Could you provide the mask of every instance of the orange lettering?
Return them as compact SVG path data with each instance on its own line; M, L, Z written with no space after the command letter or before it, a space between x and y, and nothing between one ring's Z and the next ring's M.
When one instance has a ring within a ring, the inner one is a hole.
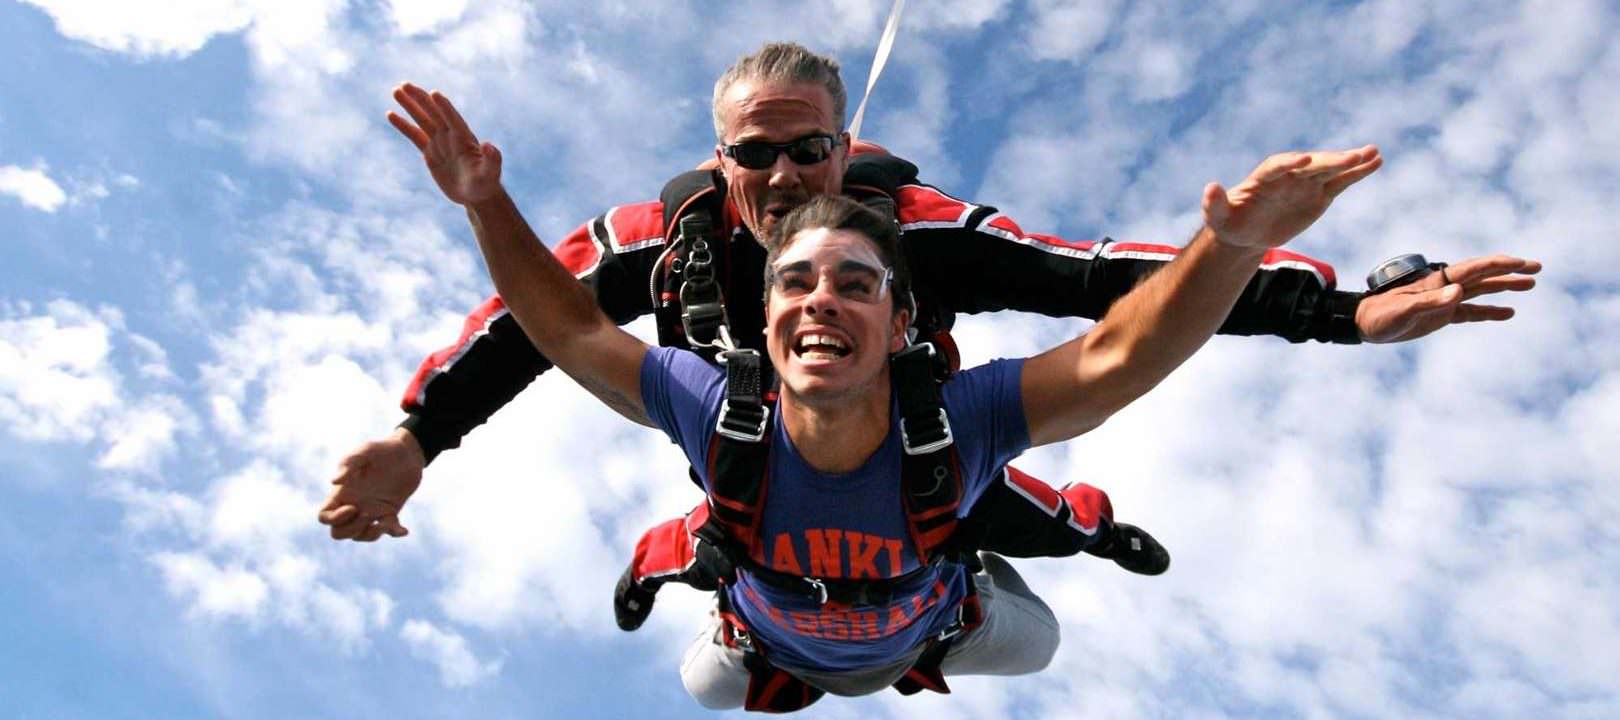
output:
M874 611L861 611L850 614L851 632L851 639L857 640L878 638L877 624L879 619L878 613Z
M889 559L889 573L888 577L899 577L902 573L901 544L900 540L886 539L884 543Z
M903 604L897 603L890 606L885 634L893 634L911 623L911 618L907 616Z
M823 638L837 640L847 640L850 636L850 629L848 625L848 612L833 610L822 610L819 620L823 631Z
M872 535L867 535L853 531L848 531L845 536L850 552L850 567L849 578L856 579L865 577L874 578L882 578L875 565L875 560L877 553L884 544L883 538Z
M790 611L788 614L791 620L793 629L800 634L814 636L818 636L817 617L815 613L794 611Z
M775 571L799 575L803 574L801 567L791 543L790 536L786 533L778 533L774 542L773 557L770 567Z
M805 534L810 556L810 576L826 578L843 578L839 546L843 531L834 529L825 530L806 530Z

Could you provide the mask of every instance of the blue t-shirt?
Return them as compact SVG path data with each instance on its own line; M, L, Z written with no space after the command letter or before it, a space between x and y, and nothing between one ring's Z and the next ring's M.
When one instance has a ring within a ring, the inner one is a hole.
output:
M889 437L859 469L838 476L817 472L802 459L780 422L773 423L774 441L760 535L763 555L754 560L777 571L824 578L882 578L902 575L919 567L900 495L901 448L896 410L892 410ZM725 587L735 612L769 651L772 662L786 668L830 672L867 669L889 664L954 621L956 607L965 596L970 578L962 565L940 562L882 607L851 607L834 603L820 605L801 594L779 592L740 569L737 583ZM964 497L957 516L963 517L1010 460L1029 446L1020 388L1022 360L999 360L954 375L942 388L942 396L952 427L963 475ZM724 390L724 371L687 351L656 347L648 352L641 369L641 393L649 418L683 448L691 464L706 476L708 448L713 437Z

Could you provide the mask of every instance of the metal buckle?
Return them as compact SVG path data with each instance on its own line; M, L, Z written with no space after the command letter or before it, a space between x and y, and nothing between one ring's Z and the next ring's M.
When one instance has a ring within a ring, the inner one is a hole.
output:
M729 399L725 399L722 404L716 427L716 431L721 435L732 439L747 442L760 442L765 434L770 415L770 408L765 406L759 407L760 417L757 426L752 432L732 428L727 425L727 418L732 417Z
M956 609L956 616L952 624L948 626L937 636L937 640L941 642L950 640L962 634L965 630L964 611L963 605L959 604Z
M818 604L823 605L827 604L829 597L828 590L825 583L820 579L807 576L801 578L814 589Z
M943 427L944 435L941 439L919 446L913 446L907 428L906 419L902 417L900 421L900 428L904 452L908 455L921 455L933 452L953 444L953 434L945 409L941 408L938 410L940 423Z
M730 350L729 343L723 346L720 341L720 328L725 328L728 320L723 302L718 300L706 303L686 303L683 292L682 328L689 342L694 348L705 347L713 347ZM715 335L715 339L705 340L698 336L708 334L711 330Z
M752 651L754 648L750 633L742 629L734 623L728 621L724 624L730 628L732 641L735 646L746 651Z

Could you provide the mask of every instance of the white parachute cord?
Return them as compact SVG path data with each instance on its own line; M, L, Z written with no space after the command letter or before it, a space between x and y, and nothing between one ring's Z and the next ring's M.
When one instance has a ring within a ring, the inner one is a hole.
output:
M852 143L859 138L859 134L867 104L874 86L886 63L896 35L905 0L895 0L884 31L878 45L863 97L849 127L849 132Z

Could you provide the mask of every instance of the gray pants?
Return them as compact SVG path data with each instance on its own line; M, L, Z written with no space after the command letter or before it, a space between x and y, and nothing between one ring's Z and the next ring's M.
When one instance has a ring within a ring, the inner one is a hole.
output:
M1045 669L1055 653L1059 642L1059 627L1053 611L1027 587L1015 569L999 556L981 552L985 571L973 576L984 616L981 626L954 641L940 666L944 675L1021 675ZM718 617L711 617L686 652L681 669L682 681L690 695L706 708L720 710L743 707L749 680L741 649L727 648L720 639L723 626ZM894 664L873 669L835 673L795 672L801 679L832 694L854 696L875 693L899 680L924 650L920 645Z

